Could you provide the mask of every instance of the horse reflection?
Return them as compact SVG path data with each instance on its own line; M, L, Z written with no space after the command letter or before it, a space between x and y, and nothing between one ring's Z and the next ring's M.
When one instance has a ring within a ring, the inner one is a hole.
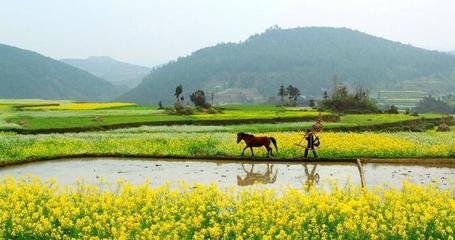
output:
M276 182L278 169L277 169L273 175L273 164L267 164L267 169L265 173L257 173L253 172L254 164L251 164L251 169L248 171L242 163L242 167L246 174L245 178L241 178L238 174L237 177L237 185L242 186L252 185L257 183L266 184L272 184Z
M316 173L317 164L315 164L310 172L308 168L308 166L305 162L303 165L305 169L306 180L301 184L305 186L305 190L308 191L314 186L319 183L320 177L318 173Z

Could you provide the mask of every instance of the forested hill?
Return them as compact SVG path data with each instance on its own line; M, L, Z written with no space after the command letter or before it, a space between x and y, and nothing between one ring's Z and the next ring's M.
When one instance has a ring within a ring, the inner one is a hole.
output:
M69 99L85 101L92 100L110 100L118 96L120 93L118 89L110 83L87 72L66 64L31 51L25 50L2 44L0 44L0 98L30 98L53 99Z
M60 61L64 62L71 65L84 70L94 75L104 79L116 85L125 86L129 88L132 88L138 85L142 80L142 79L150 73L151 69L147 67L135 65L119 61L107 56L97 56L95 57L90 57L86 59L61 59Z
M267 98L276 96L278 87L282 84L287 85L292 84L299 88L304 96L320 96L322 89L329 88L335 75L341 81L374 89L422 89L436 91L455 91L455 85L455 57L447 54L418 48L344 28L310 27L305 28L286 29L272 28L261 34L257 34L240 43L225 43L199 50L188 56L180 58L152 71L139 86L124 95L119 99L144 103L155 103L161 100L167 102L173 101L173 92L177 84L182 84L186 95L199 88L217 93L217 98L225 98L224 93L248 101Z

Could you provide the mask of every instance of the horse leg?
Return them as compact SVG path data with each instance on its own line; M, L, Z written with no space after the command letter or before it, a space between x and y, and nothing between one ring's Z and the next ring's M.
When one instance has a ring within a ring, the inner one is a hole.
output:
M253 157L254 157L254 154L253 149L254 148L250 147L251 152Z
M245 149L249 147L247 146L245 146L242 152L241 156L244 156L244 151L247 150Z
M270 150L269 147L265 146L263 147L265 147L267 152L267 156L265 157L269 157Z
M274 148L270 147L270 145L267 146L270 152L270 154L273 158L273 149Z

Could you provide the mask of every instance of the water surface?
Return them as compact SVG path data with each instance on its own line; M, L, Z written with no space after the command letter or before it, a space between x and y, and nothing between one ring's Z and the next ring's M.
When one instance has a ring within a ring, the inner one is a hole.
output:
M184 181L191 184L196 183L208 184L215 183L222 187L259 185L263 187L280 189L284 187L305 188L316 186L327 187L330 182L336 181L338 185L355 184L360 184L361 180L357 163L329 163L325 162L297 163L246 162L242 163L223 161L201 161L169 160L101 158L92 158L88 159L75 159L44 161L0 168L0 177L8 175L18 177L30 174L45 179L53 178L63 185L74 185L78 180L82 180L86 183L99 183L101 177L108 182L115 183L120 177L134 184L140 184L149 179L152 186L159 186L167 182L174 184L179 181ZM425 184L437 182L438 186L445 187L455 182L455 165L406 165L367 163L362 165L365 175L365 185L369 187L386 185L392 187L401 187L403 179L418 184Z

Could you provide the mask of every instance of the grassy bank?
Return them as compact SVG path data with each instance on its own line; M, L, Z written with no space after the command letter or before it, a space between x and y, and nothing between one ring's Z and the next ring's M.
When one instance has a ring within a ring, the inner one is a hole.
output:
M334 188L328 193L321 190L312 190L308 193L293 189L284 190L280 195L270 190L242 190L238 192L221 190L216 185L206 186L200 185L190 186L183 183L176 190L166 186L151 188L149 182L135 187L121 180L113 191L105 191L110 187L104 184L94 185L80 185L73 187L62 187L52 181L42 182L35 178L18 180L7 178L0 181L0 237L6 239L178 239L307 239L317 237L321 239L452 239L455 228L455 201L453 197L455 189L441 190L433 186L420 186L404 183L402 190L386 189L363 190L357 187Z
M88 154L105 155L132 155L149 156L184 157L239 158L245 144L236 144L236 133L218 132L214 126L213 132L182 132L132 133L113 132L66 134L22 135L3 133L0 138L0 159L3 164L19 162L29 159L38 159ZM333 159L338 158L422 158L429 157L434 158L455 157L455 132L446 133L425 132L421 133L366 133L320 133L321 145L317 152L321 158ZM300 141L302 135L297 132L269 132L261 135L273 136L277 139L279 151L273 159L278 160L301 159L303 148L294 145ZM265 157L265 148L259 148L254 150L257 156ZM250 158L250 152L246 150L245 158Z

